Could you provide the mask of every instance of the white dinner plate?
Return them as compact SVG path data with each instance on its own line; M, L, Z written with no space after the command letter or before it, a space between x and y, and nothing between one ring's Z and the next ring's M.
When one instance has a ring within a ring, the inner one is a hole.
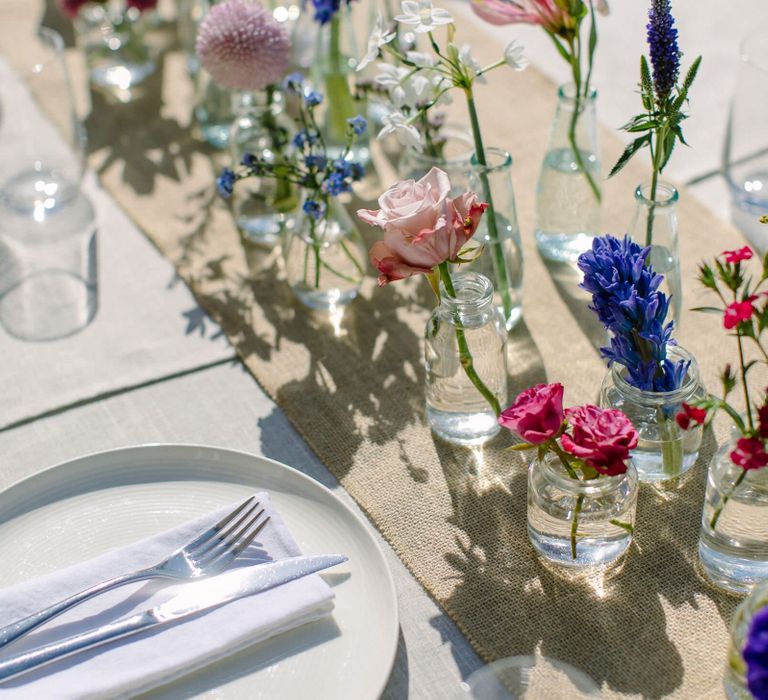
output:
M332 620L312 623L244 650L225 660L191 672L188 676L151 693L153 698L190 697L227 699L262 698L285 700L296 698L364 700L378 698L386 683L393 663L398 639L397 599L391 573L367 525L328 489L296 470L264 457L218 448L184 445L151 445L99 453L63 463L16 484L0 494L0 588L94 556L170 528L262 489L267 491L304 553L344 553L350 558L346 566L351 575L333 587L336 597Z

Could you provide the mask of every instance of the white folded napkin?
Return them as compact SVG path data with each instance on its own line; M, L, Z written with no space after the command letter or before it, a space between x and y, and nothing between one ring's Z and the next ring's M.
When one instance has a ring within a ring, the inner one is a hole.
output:
M259 641L327 615L333 608L333 591L316 573L258 594L227 603L198 616L105 645L59 661L0 684L0 697L55 700L69 698L129 697L178 678ZM237 502L172 530L38 578L0 590L0 625L5 625L101 581L157 563L237 507ZM130 584L86 602L0 650L0 659L120 619L168 600L184 583L154 580ZM263 492L256 497L272 518L236 564L242 566L261 558L278 559L301 554L288 529Z

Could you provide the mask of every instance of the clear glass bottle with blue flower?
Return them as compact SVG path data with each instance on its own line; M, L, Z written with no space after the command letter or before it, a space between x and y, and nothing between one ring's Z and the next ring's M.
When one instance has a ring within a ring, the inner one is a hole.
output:
M581 286L592 295L592 308L609 334L609 344L599 350L608 363L609 369L601 387L599 403L603 407L620 409L628 416L638 433L638 444L630 457L641 481L662 482L676 479L693 466L697 459L702 437L702 426L683 431L675 418L684 405L706 397L695 358L672 339L674 323L667 320L670 300L660 289L663 279L648 262L651 247L642 247L627 237L622 240L610 236L594 238L592 249L579 257L578 265L585 275Z
M292 140L294 151L292 159L276 161L258 154L245 153L238 170L224 169L216 182L223 197L231 197L236 181L251 178L266 178L286 182L296 186L301 195L301 205L297 213L296 225L285 231L282 250L286 279L299 300L309 308L327 309L346 304L354 299L364 278L366 254L361 237L341 200L351 194L353 183L361 180L365 172L363 165L350 158L352 144L367 131L367 121L360 115L347 120L347 147L336 157L330 157L315 115L323 100L321 93L305 89L302 74L291 74L284 82L284 91L298 100L298 130Z
M755 587L751 594L738 607L733 616L730 627L730 638L724 678L724 689L729 700L751 700L768 696L768 581Z

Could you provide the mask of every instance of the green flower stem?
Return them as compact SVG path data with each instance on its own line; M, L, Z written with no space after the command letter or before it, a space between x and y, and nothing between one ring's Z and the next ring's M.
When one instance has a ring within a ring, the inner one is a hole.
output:
M648 211L648 216L646 226L646 235L645 246L652 246L653 231L655 212L655 208L658 180L658 172L654 161L652 175L650 195L650 203Z
M714 530L725 507L737 488L741 485L747 474L747 470L743 469L741 473L723 499L722 504L716 510L711 520L710 525L711 529Z
M584 495L578 495L572 519L570 534L571 554L573 560L577 559L577 542L579 517L583 507ZM582 481L568 459L567 453L559 446L555 440L551 440L550 445L552 449L557 455L567 472L570 478L578 481Z
M512 310L512 302L509 287L509 279L504 258L504 253L498 231L494 204L488 175L486 171L487 163L478 117L471 86L465 88L465 92L472 129L477 161L480 167L480 179L484 190L483 195L488 205L488 211L486 217L492 248L491 252L498 290L501 296L505 319L505 323L510 317Z
M454 315L456 327L456 336L461 364L468 378L490 405L496 416L500 415L501 411L498 399L486 385L476 372L472 356L468 345L458 310ZM451 297L455 298L455 291L447 263L443 262L439 264L440 277L446 290Z
M580 150L577 144L576 130L582 107L582 89L580 49L576 49L575 42L571 39L570 46L571 65L575 88L574 107L569 126L568 138L576 164L587 180L591 190L597 202L601 203L601 191L585 164ZM587 82L586 91L590 88ZM588 93L583 96L588 99Z
M662 468L665 475L670 478L674 478L680 474L682 470L683 454L683 444L679 437L679 432L676 424L673 418L671 419L665 415L662 407L657 407L656 412L658 425L661 437L662 461Z
M737 328L737 339L739 354L741 380L746 408L747 413L748 425L750 431L754 431L754 425L751 404L747 382L747 373L744 356L742 338L742 334Z

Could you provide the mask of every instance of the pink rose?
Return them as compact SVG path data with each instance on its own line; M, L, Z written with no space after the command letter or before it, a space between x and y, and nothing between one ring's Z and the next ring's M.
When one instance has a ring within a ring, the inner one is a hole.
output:
M447 174L438 168L432 168L420 181L408 180L399 182L379 197L380 210L358 210L357 215L364 222L384 229L384 239L375 243L369 253L371 262L379 271L379 286L390 282L417 274L425 274L441 263L455 259L461 249L472 236L487 205L479 202L474 193L466 193L453 199L449 199L450 184Z
M520 393L512 406L503 411L498 420L500 424L528 443L533 444L541 444L554 437L559 431L564 420L563 399L563 384L555 383L553 384L539 384Z
M617 409L601 409L592 405L585 405L565 411L573 434L564 434L560 441L564 450L582 460L602 474L613 476L625 473L627 468L625 462L629 457L630 451L638 445L638 434L625 414Z

